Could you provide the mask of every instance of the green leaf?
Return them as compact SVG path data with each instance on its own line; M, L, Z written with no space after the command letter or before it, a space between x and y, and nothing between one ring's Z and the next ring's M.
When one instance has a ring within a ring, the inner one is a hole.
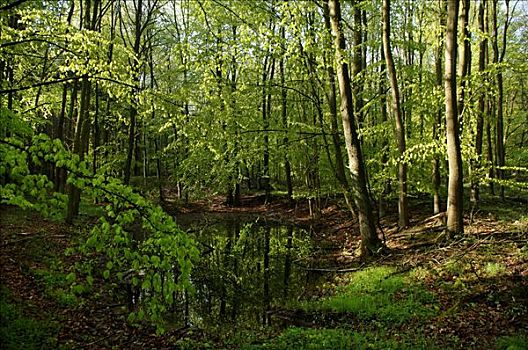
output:
M75 272L70 272L66 277L66 282L70 284L74 282L76 280L76 276Z
M145 279L142 284L141 288L144 290L150 290L151 288L151 283L149 278L145 278Z

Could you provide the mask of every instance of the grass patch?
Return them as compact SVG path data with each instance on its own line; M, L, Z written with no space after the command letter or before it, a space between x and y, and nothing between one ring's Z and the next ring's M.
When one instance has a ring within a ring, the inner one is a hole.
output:
M15 303L12 299L9 292L4 287L0 291L0 340L1 348L6 350L13 349L31 349L54 348L57 342L54 335L58 326L46 320L37 320L24 315L20 306Z
M78 305L79 301L75 293L76 289L72 285L75 279L73 274L69 274L67 275L54 269L46 270L48 269L39 269L31 271L34 277L44 290L44 295L55 300L60 304L64 306L73 306ZM78 294L82 293L85 290L79 290Z
M506 272L506 268L503 264L494 262L487 262L485 266L484 265L484 270L487 276L490 277L496 277L496 276L504 274Z
M507 336L498 338L496 342L496 346L498 350L523 350L528 349L528 337L521 335L516 335L512 336Z
M104 208L99 205L95 204L93 199L85 196L81 198L81 199L79 207L79 213L81 216L90 217L99 217L104 215Z
M297 350L338 349L353 349L360 350L385 349L400 350L423 349L440 349L433 345L430 341L420 337L411 338L405 337L392 337L382 332L371 332L363 333L350 331L343 329L318 329L290 328L278 337L266 343L258 345L247 345L240 348L245 349Z
M435 314L433 305L435 301L433 295L422 286L414 281L408 276L395 273L395 268L383 266L366 269L351 275L348 285L339 288L336 294L322 301L312 302L305 305L307 309L324 310L330 310L336 312L349 312L364 320L376 319L381 322L393 324L400 324L409 320L426 318Z

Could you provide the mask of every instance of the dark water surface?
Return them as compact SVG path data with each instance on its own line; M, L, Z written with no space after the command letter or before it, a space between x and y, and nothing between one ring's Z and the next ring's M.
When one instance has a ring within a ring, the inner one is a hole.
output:
M173 320L178 323L207 328L222 325L242 325L246 327L257 327L273 323L273 310L286 305L290 302L306 296L318 282L318 277L303 267L312 251L311 235L309 231L298 227L265 220L256 216L244 215L218 215L183 215L176 218L178 225L192 234L199 243L201 254L201 260L193 269L191 282L196 292L183 295L179 303L181 310L174 315L184 315L183 320Z

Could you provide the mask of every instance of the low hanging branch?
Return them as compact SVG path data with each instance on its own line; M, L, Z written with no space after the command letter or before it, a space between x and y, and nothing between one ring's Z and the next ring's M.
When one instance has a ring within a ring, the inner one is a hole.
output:
M17 0L13 2L8 4L1 7L0 6L0 11L5 11L13 8L18 6L27 1L28 0Z
M248 130L238 132L241 134L251 133L270 132L290 132L290 130L284 129L254 129L252 130ZM294 132L301 135L312 135L317 136L326 135L330 135L329 133L315 132L299 131Z
M8 89L6 89L0 90L0 94L9 94L27 90L34 88L56 84L66 82L77 79L77 77L68 77L70 78L66 78L49 81L41 82L33 84L28 86L24 86Z
M53 185L47 176L31 172L28 167L29 159L37 169L42 163L50 163L69 172L68 183L96 197L104 197L109 203L103 207L104 213L90 230L87 238L74 249L89 259L83 261L77 273L84 277L88 285L93 284L93 274L102 274L103 278L117 284L129 283L134 288L142 292L143 297L137 309L129 314L129 321L149 320L158 326L158 332L163 332L163 315L174 302L174 292L191 288L189 279L192 266L199 257L199 251L193 239L186 233L179 229L173 219L158 206L154 205L120 181L102 174L93 174L86 163L65 149L60 140L52 140L43 134L32 137L29 143L24 141L27 137L17 137L16 130L13 130L14 137L0 140L0 176L9 179L7 184L0 185L0 202L36 210L47 216L60 217L60 212L64 210L65 196L52 190ZM135 239L136 232L143 235L142 239Z

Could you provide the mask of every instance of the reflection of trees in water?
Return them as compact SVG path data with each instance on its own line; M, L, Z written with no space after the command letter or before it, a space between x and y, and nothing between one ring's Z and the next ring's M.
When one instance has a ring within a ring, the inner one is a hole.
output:
M209 225L204 229L196 230L196 238L208 251L193 270L192 283L197 293L189 297L189 323L206 327L223 324L229 321L234 324L243 324L247 326L270 325L270 309L278 301L284 302L290 297L294 297L293 291L303 291L306 280L306 271L293 268L292 262L296 259L305 257L310 251L310 242L305 231L293 226L282 226L258 220L244 224L239 218Z

